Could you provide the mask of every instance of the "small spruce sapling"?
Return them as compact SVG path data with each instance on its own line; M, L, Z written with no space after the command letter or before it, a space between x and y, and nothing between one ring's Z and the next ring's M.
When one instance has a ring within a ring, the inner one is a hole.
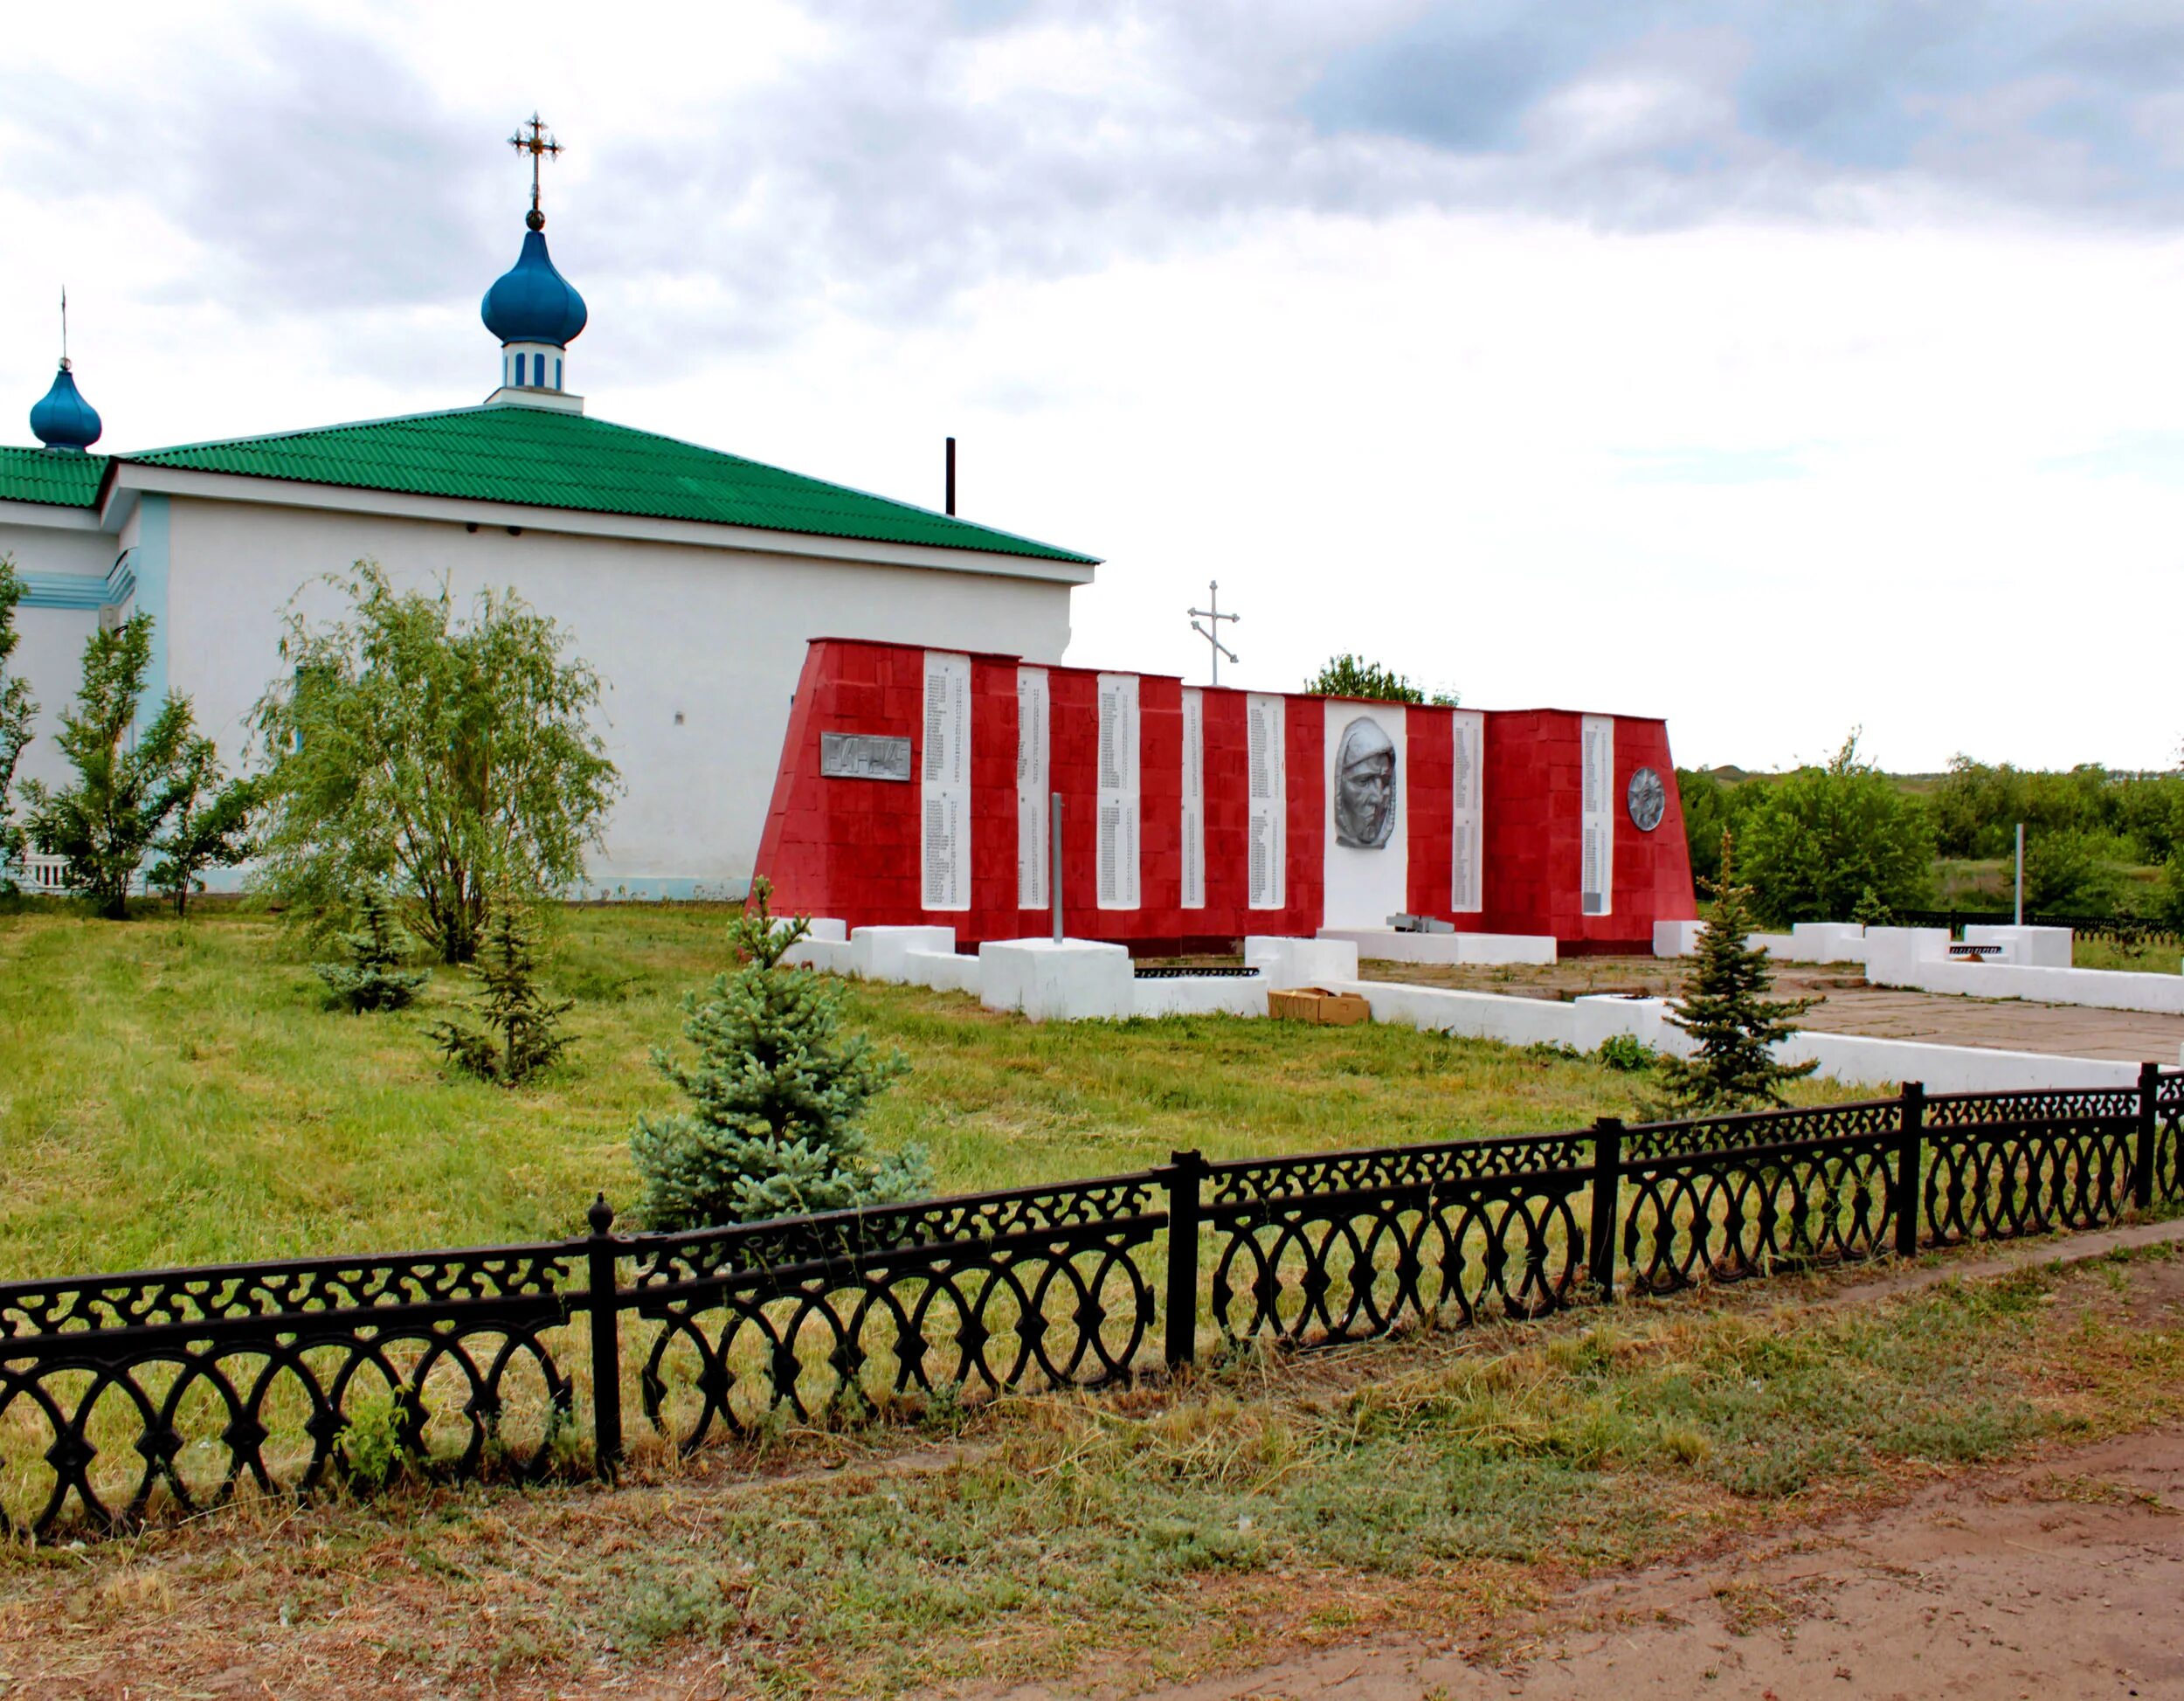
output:
M330 1005L359 1013L394 1010L408 1006L430 979L429 971L407 969L415 943L402 927L397 909L384 889L376 884L367 888L358 903L358 926L340 941L349 962L314 964L314 972L328 987Z
M1871 884L1864 886L1850 916L1851 922L1862 927L1885 926L1892 923L1892 913Z
M1772 1053L1772 1045L1794 1032L1793 1019L1813 1006L1819 999L1768 1000L1773 979L1766 952L1749 944L1751 889L1734 882L1732 835L1723 833L1719 880L1700 882L1713 898L1690 979L1667 1019L1697 1041L1697 1051L1689 1058L1663 1058L1657 1075L1669 1105L1677 1110L1709 1113L1786 1104L1782 1087L1814 1072L1818 1060L1787 1066Z
M573 1006L573 1000L552 1001L538 985L536 928L529 909L515 894L503 894L493 903L483 946L473 967L482 985L470 1007L485 1031L455 1021L436 1022L429 1031L451 1061L480 1078L505 1087L515 1087L553 1064L572 1040L556 1032L560 1018Z
M805 918L778 922L770 913L768 884L756 882L751 903L729 928L738 966L716 978L704 996L686 997L685 1033L697 1048L696 1060L688 1064L656 1050L654 1064L690 1098L691 1109L665 1118L641 1117L631 1144L635 1165L645 1183L644 1216L654 1228L676 1229L896 1202L928 1193L933 1182L927 1152L915 1145L892 1156L872 1157L861 1118L868 1102L909 1069L900 1052L877 1055L865 1035L842 1035L838 996L816 974L782 964L783 957L809 932Z

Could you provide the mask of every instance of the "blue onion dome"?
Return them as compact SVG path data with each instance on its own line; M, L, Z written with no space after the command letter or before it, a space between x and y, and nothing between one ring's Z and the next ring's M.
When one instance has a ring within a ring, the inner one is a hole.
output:
M45 397L30 410L29 423L33 432L47 448L80 452L87 448L101 436L102 424L99 414L79 392L68 361L63 357L52 384Z
M501 343L532 342L563 347L584 330L589 315L582 297L558 273L549 257L538 214L529 215L539 221L527 232L517 262L487 290L481 303L481 317L486 327Z

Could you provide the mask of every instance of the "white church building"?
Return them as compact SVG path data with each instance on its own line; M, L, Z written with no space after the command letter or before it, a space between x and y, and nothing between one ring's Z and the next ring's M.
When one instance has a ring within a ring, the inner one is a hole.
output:
M1059 662L1070 633L1070 591L1092 580L1095 557L591 416L570 386L569 346L586 325L585 305L548 257L535 162L551 146L532 128L533 197L520 257L485 294L481 317L500 346L496 388L478 405L128 453L96 453L101 426L66 361L30 421L42 447L0 446L0 546L26 584L14 661L41 707L19 778L66 778L53 735L78 687L84 642L100 623L148 612L156 622L149 698L181 693L232 764L242 757L252 707L280 671L278 644L290 599L317 616L340 606L316 582L370 558L403 586L448 582L460 607L480 589L508 587L558 622L607 684L601 730L626 787L590 861L592 891L635 896L741 895L752 872L807 640L867 637Z

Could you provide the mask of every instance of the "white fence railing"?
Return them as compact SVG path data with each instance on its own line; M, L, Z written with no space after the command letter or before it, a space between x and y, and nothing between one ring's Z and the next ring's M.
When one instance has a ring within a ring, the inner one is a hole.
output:
M11 880L22 892L37 895L66 896L70 891L66 879L67 864L66 857L26 854L17 864L0 866L0 889L4 889L4 882ZM144 870L140 869L131 879L129 888L133 895L144 895L148 889Z

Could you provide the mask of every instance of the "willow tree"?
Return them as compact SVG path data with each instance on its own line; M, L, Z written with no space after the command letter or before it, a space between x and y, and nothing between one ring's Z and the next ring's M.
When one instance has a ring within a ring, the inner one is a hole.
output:
M620 779L592 723L603 687L597 672L571 652L569 633L510 591L482 592L460 613L446 586L397 591L377 564L359 561L346 577L329 578L350 605L344 617L314 626L292 602L280 653L293 672L260 698L253 722L268 761L261 788L266 811L254 884L325 929L345 923L361 893L383 884L403 895L412 928L444 962L469 962L483 940L497 892L526 902L550 896L582 878L586 849L596 847Z

